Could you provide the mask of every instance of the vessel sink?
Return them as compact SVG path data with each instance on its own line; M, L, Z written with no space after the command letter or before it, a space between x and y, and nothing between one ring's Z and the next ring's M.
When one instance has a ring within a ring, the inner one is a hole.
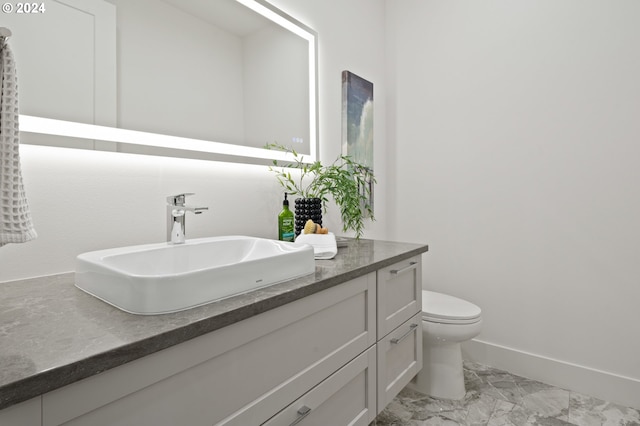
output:
M298 245L288 242L243 236L223 236L188 240L183 244L174 245L167 243L150 244L102 250L80 254L76 260L76 287L124 311L136 314L160 314L180 311L269 285L310 274L315 271L314 251L310 245Z

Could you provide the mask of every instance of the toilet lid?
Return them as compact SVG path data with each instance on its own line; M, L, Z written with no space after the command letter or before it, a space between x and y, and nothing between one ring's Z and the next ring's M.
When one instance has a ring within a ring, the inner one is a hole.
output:
M467 320L479 318L481 314L481 309L474 304L469 302L449 295L423 290L422 293L422 308L423 318L427 319L454 320Z

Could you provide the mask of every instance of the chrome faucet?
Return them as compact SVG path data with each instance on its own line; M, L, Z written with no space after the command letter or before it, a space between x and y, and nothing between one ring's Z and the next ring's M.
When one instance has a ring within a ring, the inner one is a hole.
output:
M167 242L174 244L181 244L185 242L185 214L189 211L195 214L201 214L203 211L208 210L208 207L193 207L184 205L186 196L195 195L192 193L184 193L167 197Z

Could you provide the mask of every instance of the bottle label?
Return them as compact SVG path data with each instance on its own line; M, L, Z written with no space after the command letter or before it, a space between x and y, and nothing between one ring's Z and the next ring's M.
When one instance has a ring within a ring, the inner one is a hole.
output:
M294 242L295 238L295 233L293 232L289 233L287 232L283 232L282 235L282 241Z
M287 241L292 242L295 240L294 223L294 218L283 218L281 224L281 232L280 239L283 241Z

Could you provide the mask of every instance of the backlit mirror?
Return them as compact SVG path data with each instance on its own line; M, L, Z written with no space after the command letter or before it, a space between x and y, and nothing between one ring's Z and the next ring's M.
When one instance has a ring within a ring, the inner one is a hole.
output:
M20 96L22 142L164 155L244 161L249 159L284 158L282 153L263 149L266 143L279 142L307 155L309 162L317 157L316 33L264 0L50 0L45 5L46 11L32 15L5 14L2 25L12 30L10 44L17 62Z

